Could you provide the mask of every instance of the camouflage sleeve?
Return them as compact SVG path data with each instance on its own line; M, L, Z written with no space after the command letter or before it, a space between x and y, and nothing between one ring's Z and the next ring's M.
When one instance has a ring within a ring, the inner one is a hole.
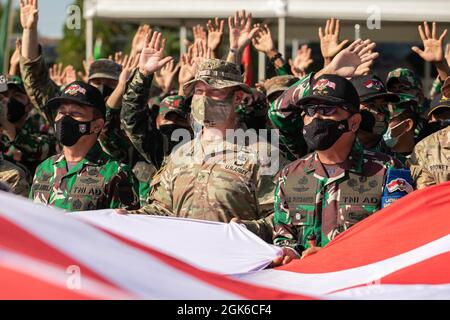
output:
M1 160L1 164L0 181L6 183L10 189L12 193L23 196L23 197L27 197L30 190L30 186L27 179L26 174L21 168L17 167L10 163L4 160Z
M118 208L122 208L128 210L134 210L139 208L138 183L131 170L127 165L119 164L119 169L115 176L108 182L107 188L109 208L113 209Z
M51 135L43 133L31 133L24 129L23 129L18 132L14 141L12 141L12 146L22 152L24 158L28 161L42 161L49 157L49 156L53 154L56 142L55 137Z
M408 162L410 169L412 177L416 185L416 189L422 189L428 186L435 185L437 183L434 177L428 170L425 164L427 159L423 156L424 150L424 146L421 142L415 146L415 147Z
M50 79L47 66L42 55L34 60L25 59L24 57L21 57L20 64L21 73L25 89L33 104L47 120L53 126L53 114L51 110L46 108L47 101L59 94L59 87Z
M99 137L99 141L101 146L103 150L114 158L118 160L123 163L128 163L128 153L130 145L129 141L126 136L122 133L121 129L120 118L120 109L111 108L106 105L105 124Z
M297 253L301 254L298 249L299 247L298 238L299 240L299 231L294 225L291 218L288 205L285 199L285 195L284 186L286 181L286 177L284 173L281 173L275 190L274 213L274 220L273 218L274 228L273 243L278 246L283 247L288 247L295 250Z
M163 159L163 138L161 134L150 121L150 111L147 105L149 97L149 89L152 81L152 77L146 77L140 73L137 68L127 86L123 99L122 107L120 116L122 127L133 145L139 153L143 156L145 160L159 168Z
M432 99L437 95L441 93L441 89L444 82L444 81L441 80L439 76L437 76L437 77L433 82L430 91L429 95L430 99Z
M171 162L169 161L164 168L162 168L158 174L156 174L151 183L150 187L151 191L148 200L148 204L142 207L141 209L128 212L131 214L144 214L149 215L170 216L174 216L172 208L172 200L173 198L171 189L172 181L171 183L172 175Z
M280 140L283 146L288 150L287 154L288 160L293 160L303 157L307 152L307 147L303 138L298 138L303 128L303 120L301 116L301 111L296 104L302 98L308 94L310 90L310 80L313 74L312 73L302 78L282 94L278 99L274 101L270 107L268 115L273 126L279 130Z

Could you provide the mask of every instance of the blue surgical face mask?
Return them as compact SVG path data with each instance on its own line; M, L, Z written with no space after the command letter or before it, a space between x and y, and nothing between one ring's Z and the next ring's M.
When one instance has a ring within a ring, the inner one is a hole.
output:
M399 123L393 127L388 127L386 132L384 133L383 138L383 139L388 147L391 148L395 147L397 144L399 139L404 133L403 131L399 136L395 137L392 136L392 130L398 127L404 123L405 123L406 120Z

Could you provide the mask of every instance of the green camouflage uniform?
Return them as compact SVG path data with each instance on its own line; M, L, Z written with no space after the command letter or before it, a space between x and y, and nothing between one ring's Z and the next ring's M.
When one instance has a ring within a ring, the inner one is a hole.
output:
M410 168L412 176L416 184L417 189L420 189L447 181L450 181L450 126L436 132L422 140L416 145L409 161Z
M42 55L33 60L27 59L21 56L20 63L20 68L24 86L28 96L30 99L33 105L48 122L53 128L54 122L54 114L52 110L46 107L48 100L59 95L60 89L50 78L47 66Z
M22 196L27 197L29 192L30 188L27 178L27 175L23 169L4 159L2 154L0 152L0 181L6 184L14 194L17 194Z
M22 163L27 168L31 175L34 175L34 172L39 163L44 160L55 152L56 138L52 135L48 134L48 128L43 127L44 119L40 114L33 110L22 127L22 128L17 131L15 139L11 142L6 135L1 135L1 140L5 158L11 161Z
M412 89L416 89L419 93L423 91L423 86L421 81L414 72L406 68L397 68L388 73L386 81L386 85L389 91L390 84L395 80L396 80L408 86ZM419 114L424 115L429 108L430 100L416 93L416 98L418 99L419 103L415 111Z
M71 211L78 211L114 208L136 209L139 207L137 193L138 185L128 166L121 164L113 159L101 149L98 143L93 146L84 159L68 170L67 161L62 153L54 156L46 160L37 168L30 193L29 198L36 202Z
M302 136L303 124L303 120L301 116L302 110L296 105L299 100L309 94L310 90L310 81L313 74L309 74L302 78L294 84L277 99L271 104L268 115L270 120L275 128L279 129L280 142L287 151L286 156L287 159L292 160L298 159L307 154L307 146Z
M122 127L130 141L136 149L148 163L152 164L158 168L161 166L164 156L164 146L162 134L156 129L156 124L150 121L150 109L148 108L149 90L153 76L145 77L137 68L131 77L124 94L120 117Z
M406 112L414 115L417 109L418 101L416 97L412 95L399 93L398 95L400 99L399 103L393 103L389 104L389 121L396 118L400 116ZM404 165L406 165L409 158L410 158L410 154L399 153L392 151L388 154L394 157L398 160ZM416 119L417 121L418 117L417 115Z
M387 170L392 167L400 168L402 164L387 155L364 150L356 140L348 158L339 166L335 168L334 174L329 176L326 169L318 159L317 153L312 153L290 164L281 171L277 177L278 182L275 193L274 238L274 245L291 247L300 254L309 246L307 239L309 235L316 235L316 246L324 246L340 233L380 209L381 201Z

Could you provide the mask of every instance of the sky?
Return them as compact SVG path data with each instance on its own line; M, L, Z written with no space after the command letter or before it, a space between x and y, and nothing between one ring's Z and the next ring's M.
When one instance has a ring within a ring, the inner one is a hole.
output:
M67 6L73 3L73 0L39 0L39 24L38 26L40 35L47 37L61 37L63 33L63 26L65 21L66 15L66 10ZM19 5L19 0L13 0L14 5L18 7ZM6 0L0 0L3 4ZM16 17L17 19L20 17Z

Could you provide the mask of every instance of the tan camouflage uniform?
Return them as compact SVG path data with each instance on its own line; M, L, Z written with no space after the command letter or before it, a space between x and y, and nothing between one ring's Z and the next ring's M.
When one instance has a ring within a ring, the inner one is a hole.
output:
M449 126L425 138L416 145L409 161L411 173L416 185L417 189L421 189L429 186L438 184L446 181L450 181L450 126Z

